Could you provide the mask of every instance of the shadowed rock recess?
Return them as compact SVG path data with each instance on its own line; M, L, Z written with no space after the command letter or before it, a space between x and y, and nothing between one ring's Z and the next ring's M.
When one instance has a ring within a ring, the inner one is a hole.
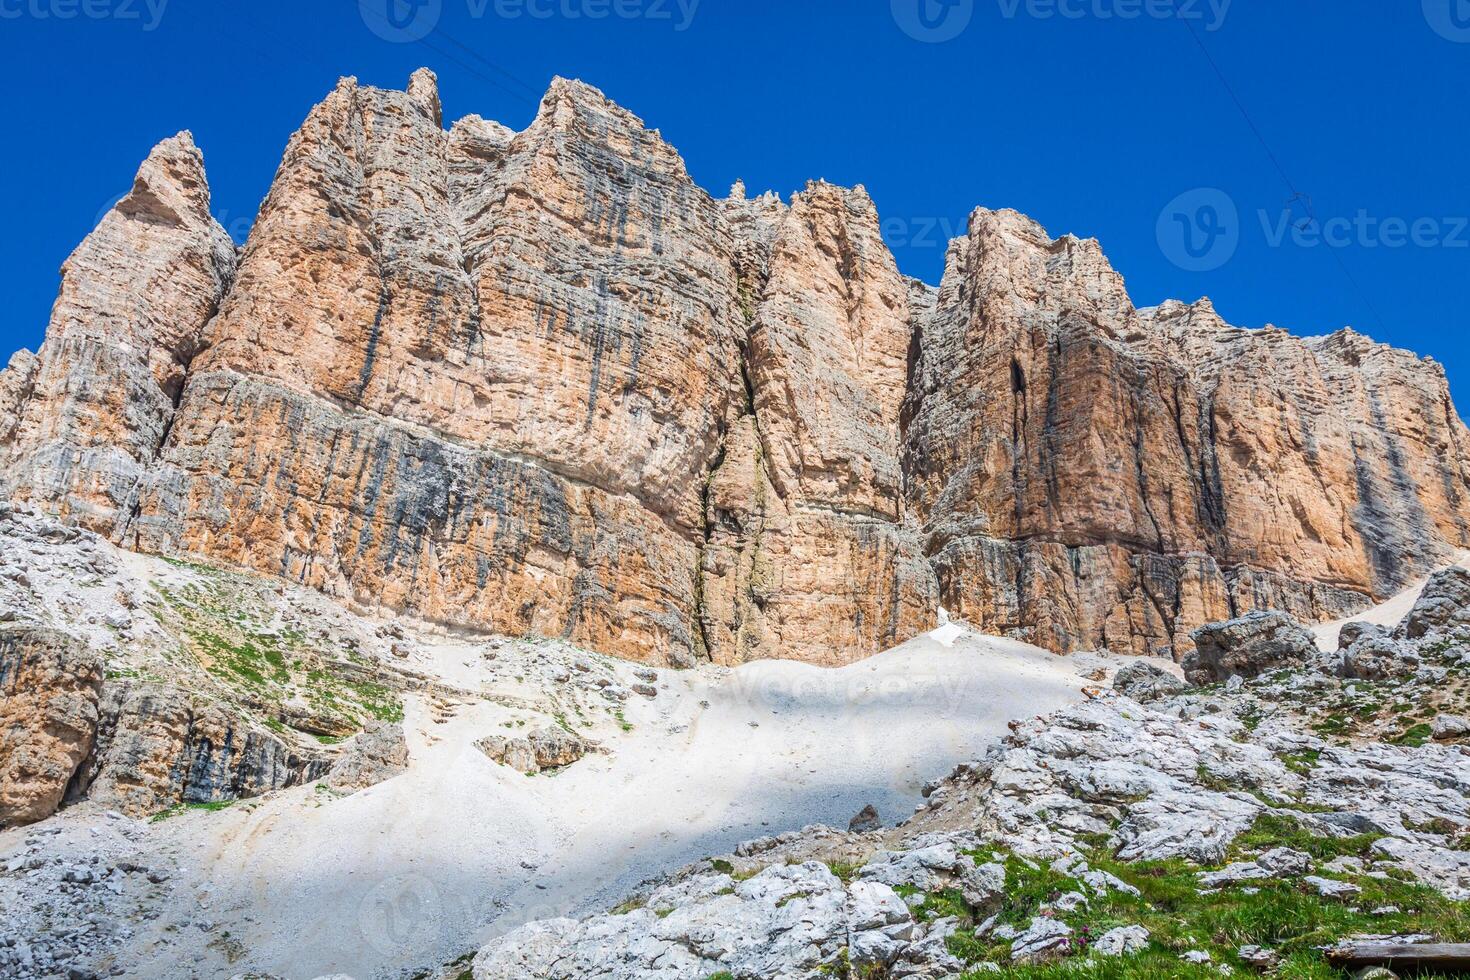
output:
M1205 301L1137 310L1095 241L1055 239L1015 212L976 210L936 290L899 274L866 191L815 183L790 198L708 195L660 135L586 85L557 78L522 133L472 115L444 129L435 77L421 69L402 93L341 81L293 136L247 243L238 253L211 214L202 158L187 133L162 142L143 165L131 190L68 260L44 346L0 371L0 492L142 551L198 555L279 575L358 603L506 633L553 635L621 656L674 666L781 656L829 665L857 660L933 626L938 604L982 627L1061 651L1084 648L1183 656L1196 626L1271 606L1308 621L1339 617L1394 592L1470 543L1470 445L1439 366L1347 331L1311 339L1226 325Z

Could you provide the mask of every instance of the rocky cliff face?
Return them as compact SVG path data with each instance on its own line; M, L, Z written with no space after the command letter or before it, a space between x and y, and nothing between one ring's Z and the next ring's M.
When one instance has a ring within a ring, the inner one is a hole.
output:
M219 704L167 685L108 681L98 705L97 744L71 787L70 799L84 798L133 816L155 813L179 803L204 803L245 798L315 779L329 771L330 760L299 756L276 737L251 726Z
M1306 620L1336 619L1404 586L1465 545L1470 457L1440 367L1348 332L1304 340L1277 329L1245 330L1226 325L1206 302L1137 311L1095 242L1050 236L1020 214L979 210L967 237L953 243L934 314L922 324L905 448L910 497L949 608L989 629L1018 633L1053 649L1089 647L1165 655L1189 650L1189 629L1259 608L1280 608Z
M402 93L342 81L295 134L239 261L209 212L201 159L186 135L159 145L128 195L68 262L46 346L0 373L0 451L11 459L2 489L145 551L194 553L287 577L356 602L514 634L541 633L640 660L681 665L781 656L834 665L874 653L932 625L939 602L987 627L1053 647L1182 653L1194 626L1266 605L1309 619L1338 615L1392 591L1470 540L1467 438L1436 367L1347 333L1313 341L1226 326L1205 303L1137 311L1094 241L1058 240L1015 213L977 211L937 293L900 275L878 231L877 210L864 191L815 183L790 198L714 198L693 184L677 152L637 118L581 83L556 80L523 133L471 116L446 129L433 74L420 70Z
M867 193L814 182L785 206L771 195L748 201L739 186L723 204L736 242L737 297L745 328L737 349L745 391L705 493L706 542L702 553L701 636L717 662L734 663L772 654L832 665L886 648L933 625L934 579L903 516L898 424L914 320L908 287L880 237L877 211Z
M215 312L235 270L235 246L209 212L210 198L201 155L187 131L159 144L141 166L131 189L66 261L44 346L36 359L19 354L0 377L0 453L8 450L11 463L0 476L0 489L13 500L38 503L85 526L111 533L123 529L137 505L138 493L163 444L203 328Z

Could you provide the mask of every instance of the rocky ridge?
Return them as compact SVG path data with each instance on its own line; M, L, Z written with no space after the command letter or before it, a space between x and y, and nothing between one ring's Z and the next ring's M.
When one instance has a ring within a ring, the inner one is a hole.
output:
M342 80L293 136L246 245L237 251L211 216L202 158L187 133L160 143L124 196L68 261L45 345L0 371L0 492L142 552L199 556L279 576L370 607L514 635L537 634L664 666L779 656L832 665L860 659L932 627L938 603L984 628L1061 651L1094 648L1182 657L1197 625L1271 607L1309 622L1342 616L1392 593L1470 544L1470 447L1439 367L1346 330L1321 339L1228 326L1206 301L1137 310L1095 241L1056 238L1015 212L976 210L936 291L898 273L867 192L816 182L791 197L706 194L662 135L588 85L557 78L522 132L470 115L445 129L436 80L423 69L399 92Z

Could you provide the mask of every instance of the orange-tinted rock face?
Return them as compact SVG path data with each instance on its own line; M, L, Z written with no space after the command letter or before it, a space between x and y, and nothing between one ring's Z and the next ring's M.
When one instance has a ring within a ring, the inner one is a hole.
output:
M235 265L235 246L209 212L209 193L199 152L187 131L159 144L140 168L131 189L66 261L44 346L31 366L20 356L0 378L0 459L8 453L10 464L0 469L0 487L11 499L34 502L100 531L113 531L136 504L139 486L160 448L202 330L229 285Z
M637 119L579 82L554 82L534 123L519 135L473 116L443 131L431 74L417 73L407 92L384 92L344 80L294 136L218 315L207 327L168 441L122 534L133 547L194 552L291 577L348 598L508 632L550 634L639 659L678 664L782 655L845 663L928 627L933 617L932 574L899 520L898 423L910 330L904 284L879 238L872 203L829 188L789 223L773 263L762 230L732 225L724 206L692 184L677 153ZM773 429L761 452L780 488L770 499L786 523L759 555L745 540L728 545L769 575L724 578L711 555L727 544L712 525L706 492L749 410L748 381ZM855 221L867 269L810 264ZM753 639L744 610L759 602L772 608L771 629ZM724 590L727 613L713 616L701 601ZM800 277L820 273L826 279L807 295ZM736 263L760 252L759 271Z
M935 585L914 533L904 520L898 464L899 420L913 319L908 290L879 234L877 212L865 192L812 183L786 207L768 196L747 202L739 192L724 204L742 247L736 249L742 310L750 330L742 343L747 399L725 442L725 453L711 476L706 502L707 538L702 557L703 639L716 662L736 663L758 657L778 656L836 665L885 648L934 625Z
M27 824L49 817L60 805L68 786L94 746L98 721L98 702L103 676L102 655L71 636L51 629L9 624L0 627L0 828Z
M135 528L141 546L195 551L289 576L340 594L448 621L561 636L640 659L692 664L703 483L720 446L723 422L740 393L730 239L714 201L691 184L676 153L634 118L583 85L558 81L529 129L517 136L475 119L443 132L430 76L420 72L408 93L378 91L345 79L294 137L242 258L238 283L209 329L167 450Z
M1129 652L1182 653L1195 626L1259 608L1280 608L1308 621L1339 616L1398 589L1469 542L1470 464L1463 430L1438 367L1348 333L1303 341L1276 329L1245 331L1221 322L1207 303L1137 312L1094 241L1051 240L1038 225L1014 213L979 211L966 239L955 242L935 313L922 324L921 356L910 398L905 462L916 520L922 521L946 605L988 627L1018 633L1056 650L1104 646Z
M1347 333L1313 341L1225 326L1205 303L1137 312L1095 242L1051 238L1020 215L978 211L937 292L899 275L866 192L816 182L791 198L715 199L692 183L675 149L589 86L557 79L523 133L470 115L445 131L433 75L421 70L402 93L341 82L293 137L240 260L209 214L201 159L185 136L159 146L127 197L69 261L45 348L0 372L0 453L11 461L2 489L144 549L189 552L290 577L344 598L468 626L556 635L615 654L672 665L781 656L834 665L869 655L933 625L937 606L1051 647L1182 653L1200 623L1271 605L1308 619L1337 615L1394 589L1468 540L1466 436L1435 368Z

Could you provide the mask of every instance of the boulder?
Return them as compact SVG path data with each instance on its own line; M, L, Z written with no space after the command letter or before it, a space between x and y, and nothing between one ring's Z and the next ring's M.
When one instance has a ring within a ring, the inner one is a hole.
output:
M1146 660L1136 660L1119 669L1113 679L1113 688L1124 695L1138 701L1144 701L1177 693L1187 689L1189 685L1176 675L1161 667Z
M1373 680L1384 680L1411 676L1421 667L1421 660L1410 644L1383 633L1366 632L1341 652L1337 673L1344 679Z
M589 749L588 743L576 735L561 728L545 727L521 737L493 735L481 739L475 743L490 759L528 774L533 774L570 765L579 760Z
M859 879L879 881L892 887L910 887L927 892L934 892L946 887L954 875L962 873L973 864L972 860L960 854L952 842L943 842L906 851L880 851L856 873Z
M881 829L883 825L879 813L874 805L868 804L850 820L848 830L855 833L863 833Z
M1091 950L1099 956L1118 956L1139 952L1147 948L1150 936L1149 930L1140 925L1131 925L1111 929L1099 937L1092 945Z
M354 791L374 785L401 773L407 769L409 758L407 745L402 724L374 721L347 743L342 754L332 766L326 777L327 784L337 790Z
M1387 635L1389 631L1382 626L1362 621L1350 621L1341 627L1338 636L1338 646L1339 650L1345 650L1362 637Z
M1411 610L1394 631L1396 636L1412 639L1417 639L1433 633L1441 633L1452 627L1470 623L1470 570L1453 566L1436 572L1430 576Z
M1347 898L1354 897L1361 893L1361 888L1350 883L1314 876L1306 876L1302 881L1313 888L1316 892L1324 897L1333 898Z
M1282 847L1266 851L1253 861L1233 863L1218 871L1199 872L1197 876L1202 887L1211 888L1251 881L1301 875L1310 870L1312 862L1309 854L1288 848Z
M1441 714L1434 718L1431 724L1432 737L1437 740L1446 740L1455 739L1470 733L1470 719L1462 716L1447 714Z
M1276 669L1300 665L1316 652L1315 641L1310 633L1285 613L1274 611L1259 611L1231 620L1204 625L1190 634L1197 648L1185 657L1183 664L1188 681L1198 685L1225 681L1235 675L1252 678Z
M1237 954L1245 964L1263 972L1274 969L1279 964L1279 956L1272 951L1256 945L1245 945L1238 948Z
M1040 963L1059 958L1069 952L1073 930L1063 922L1052 918L1034 917L1028 927L1012 940L1011 953L1012 961L1018 963Z
M1257 857L1256 863L1270 872L1273 877L1283 877L1304 874L1311 869L1312 859L1309 854L1286 847L1279 847L1267 851Z
M988 863L966 867L961 872L959 883L963 899L971 908L979 910L988 910L997 905L1004 896L1007 876L1005 866L997 862Z

